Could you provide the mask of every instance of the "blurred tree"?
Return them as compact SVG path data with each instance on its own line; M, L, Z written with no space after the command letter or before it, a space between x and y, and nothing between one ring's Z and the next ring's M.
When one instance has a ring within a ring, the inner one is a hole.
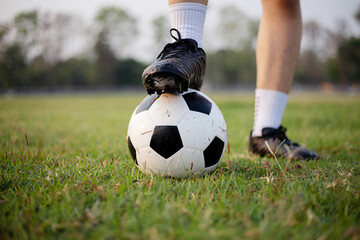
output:
M100 32L95 46L95 53L96 57L95 64L95 70L96 72L95 77L95 81L97 85L114 85L117 81L117 75L116 73L117 69L118 61L114 54L113 50L112 50L105 32Z
M7 89L12 88L24 90L28 88L55 89L65 86L116 86L140 84L141 73L145 66L135 60L124 58L120 60L116 57L111 40L118 40L122 48L127 48L124 44L129 44L136 31L136 23L134 19L121 9L111 8L104 8L97 16L98 31L94 52L94 59L89 58L75 57L66 59L64 53L80 34L81 23L75 16L61 13L54 14L48 13L39 13L35 10L18 14L11 23L0 24L0 89Z
M305 50L301 52L298 63L296 69L294 78L296 83L309 84L317 84L324 81L327 81L327 77L326 68L324 63L321 58L320 60L318 53L316 51L310 50Z
M34 11L23 12L16 15L13 22L15 30L15 42L21 49L22 53L25 57L27 61L30 61L32 57L36 54L37 49L34 47L37 43L37 39L39 35L38 30L38 13L35 9Z
M117 67L117 86L135 86L142 87L141 75L146 66L146 65L143 64L133 59L124 59L119 62L119 63Z
M153 52L160 52L163 47L170 41L169 38L169 31L170 27L166 16L162 15L155 17L151 22L154 35L154 41L155 51Z
M295 74L295 82L305 84L317 84L323 81L327 81L327 75L324 60L326 53L327 49L325 49L326 36L326 29L317 22L313 20L305 22L303 28L303 43L302 50L300 54Z
M62 58L63 58L63 51L66 46L68 46L71 41L78 37L78 33L77 29L81 28L80 20L74 16L67 14L60 13L56 14L53 14L49 12L39 13L35 10L34 11L24 12L16 15L13 22L13 26L15 33L15 37L14 41L20 46L27 61L28 62L42 54L42 56L47 64L54 64Z
M333 56L326 59L325 68L328 77L328 81L333 83L337 83L340 81L339 64L338 58L337 56Z
M0 24L0 53L1 55L1 51L6 47L3 46L5 41L5 38L9 31L9 26L6 24Z
M127 52L131 44L138 33L137 26L137 22L135 18L129 14L126 10L116 7L104 7L97 12L95 19L95 23L98 29L97 32L99 38L101 33L101 38L105 39L114 51L116 51L115 56L119 57L123 57Z
M251 84L255 84L256 74L256 66L255 53L256 41L259 24L258 20L248 18L241 10L234 6L225 6L219 10L219 21L216 28L218 33L216 37L220 37L220 41L221 43L218 51L207 53L207 72L206 76L209 82L215 85L222 85L226 87L242 83Z
M72 58L65 60L61 61L51 70L53 74L53 85L58 86L78 87L89 86L93 86L93 73L94 75L93 64L89 60L80 58Z
M97 42L95 48L96 55L95 66L95 82L97 85L108 86L140 85L141 85L141 76L142 72L145 67L146 66L132 59L124 59L118 60L114 54L112 50L105 37L105 34L100 34Z
M250 48L246 48L240 51L227 50L229 49L220 50L214 53L209 53L207 57L207 70L206 77L208 78L209 82L215 85L220 86L220 85L227 86L235 85L241 83L254 84L256 77L256 66L255 51Z
M53 82L55 81L54 74L52 74L52 70L54 66L51 66L46 63L46 61L42 55L40 55L36 57L28 64L27 68L26 75L25 77L29 79L29 86L33 88L37 88L45 86L50 86L57 85ZM25 86L20 85L19 88L23 88Z
M355 16L356 21L360 24L360 6L359 6L356 12L354 18Z
M346 85L355 83L358 84L360 83L360 47L360 38L358 38L352 37L348 39L342 42L342 43L339 47L339 68L341 83L346 84Z
M304 23L303 30L303 35L302 40L304 43L304 45L301 50L310 51L318 57L323 57L325 53L326 49L325 50L326 34L326 29L317 22L313 20Z
M234 6L229 5L224 7L220 9L219 14L219 22L217 28L218 36L220 36L222 44L226 49L239 50L246 48L249 48L253 46L253 42L256 37L257 33L257 26L256 28L257 21L253 21L248 18L241 10Z
M338 19L340 20L337 20L336 25L334 29L327 29L326 32L327 36L327 40L324 46L327 51L325 55L326 55L326 57L336 56L337 55L339 46L341 45L344 40L350 36L349 31L348 25L346 21L342 19Z
M39 47L39 54L43 55L43 56L47 63L53 65L64 57L64 48L71 45L77 38L80 34L79 30L82 26L80 20L74 16L67 14L60 13L54 14L48 13L41 14L39 18L39 30L38 28L39 36L37 40Z
M26 65L25 56L24 56L20 46L15 44L6 49L0 61L0 88L13 88L19 86L28 86L28 80L25 75L26 71Z
M342 66L340 58L340 53L339 49L350 35L347 23L345 20L339 19L336 23L336 27L333 29L327 29L326 34L327 38L324 47L326 49L325 56L325 64L326 64L325 68L328 76L328 80L334 83L341 83L346 86L347 82L346 77L344 74L343 66Z
M254 49L256 49L256 44L258 33L259 28L260 24L260 20L256 19L249 19L247 25L248 34L248 38L247 42L248 42L250 47Z

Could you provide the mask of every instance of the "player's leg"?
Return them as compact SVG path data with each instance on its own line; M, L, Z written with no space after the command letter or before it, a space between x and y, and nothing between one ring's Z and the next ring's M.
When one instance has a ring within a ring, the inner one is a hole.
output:
M302 24L300 4L299 0L262 0L263 14L258 35L257 51L256 55L257 59L257 88L255 94L255 111L254 124L249 143L249 150L257 154L265 155L270 153L265 142L266 140L271 149L278 148L283 141L283 145L277 150L277 154L293 158L306 159L317 158L317 154L289 140L285 134L285 128L281 127L281 121L286 105L293 78L297 60L299 55L302 29Z
M202 40L203 30L207 7L208 0L169 0L169 13L171 28L170 33L173 38L173 42L166 45L158 57L157 60L145 69L142 76L144 86L149 94L156 92L158 93L176 91L180 92L185 91L190 87L199 90L202 84L203 78L205 74L206 60L206 55L202 48Z

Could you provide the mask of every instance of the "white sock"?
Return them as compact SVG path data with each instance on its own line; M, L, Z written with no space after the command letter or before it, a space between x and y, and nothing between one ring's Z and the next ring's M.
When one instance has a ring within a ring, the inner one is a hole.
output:
M279 128L281 124L282 117L286 106L288 98L288 94L281 92L272 90L262 89L255 89L255 100L254 123L252 136L262 136L262 129L266 127Z
M168 9L170 18L170 23L172 28L176 28L180 33L183 39L187 38L194 39L198 44L198 48L202 47L202 38L205 18L206 14L207 6L197 3L191 3L185 2L187 3L180 3L169 5Z

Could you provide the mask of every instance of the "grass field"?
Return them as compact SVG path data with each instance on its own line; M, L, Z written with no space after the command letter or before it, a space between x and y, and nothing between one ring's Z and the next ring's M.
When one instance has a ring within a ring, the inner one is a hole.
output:
M288 161L284 159L262 158L248 154L246 150L248 135L252 125L253 111L253 95L211 95L222 111L227 122L230 151L225 153L221 164L213 173L204 177L178 180L145 175L139 172L129 155L125 142L128 121L133 110L145 95L114 95L101 95L27 96L0 99L0 239L226 239L360 239L360 96L300 94L294 94L290 99L282 124L287 127L289 137L320 153L321 157L316 161L293 161L286 167Z

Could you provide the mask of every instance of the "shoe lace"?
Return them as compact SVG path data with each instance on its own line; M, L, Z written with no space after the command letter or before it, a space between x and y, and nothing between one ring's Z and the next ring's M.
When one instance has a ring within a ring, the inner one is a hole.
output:
M285 144L289 145L298 146L299 144L290 140L286 135L286 133L287 129L285 127L281 126L277 129L278 130L274 132L274 137L278 138L278 140L279 140Z
M171 28L170 30L170 34L171 36L175 41L175 42L167 44L162 51L158 56L157 59L166 57L167 55L172 54L179 54L184 53L184 49L188 49L194 52L198 51L197 50L197 47L188 39L182 39L181 36L180 32L175 28ZM176 32L177 36L173 35L173 32Z
M282 141L287 140L288 140L288 136L287 138L286 133L287 129L285 127L281 126L274 132L274 137L275 137Z

